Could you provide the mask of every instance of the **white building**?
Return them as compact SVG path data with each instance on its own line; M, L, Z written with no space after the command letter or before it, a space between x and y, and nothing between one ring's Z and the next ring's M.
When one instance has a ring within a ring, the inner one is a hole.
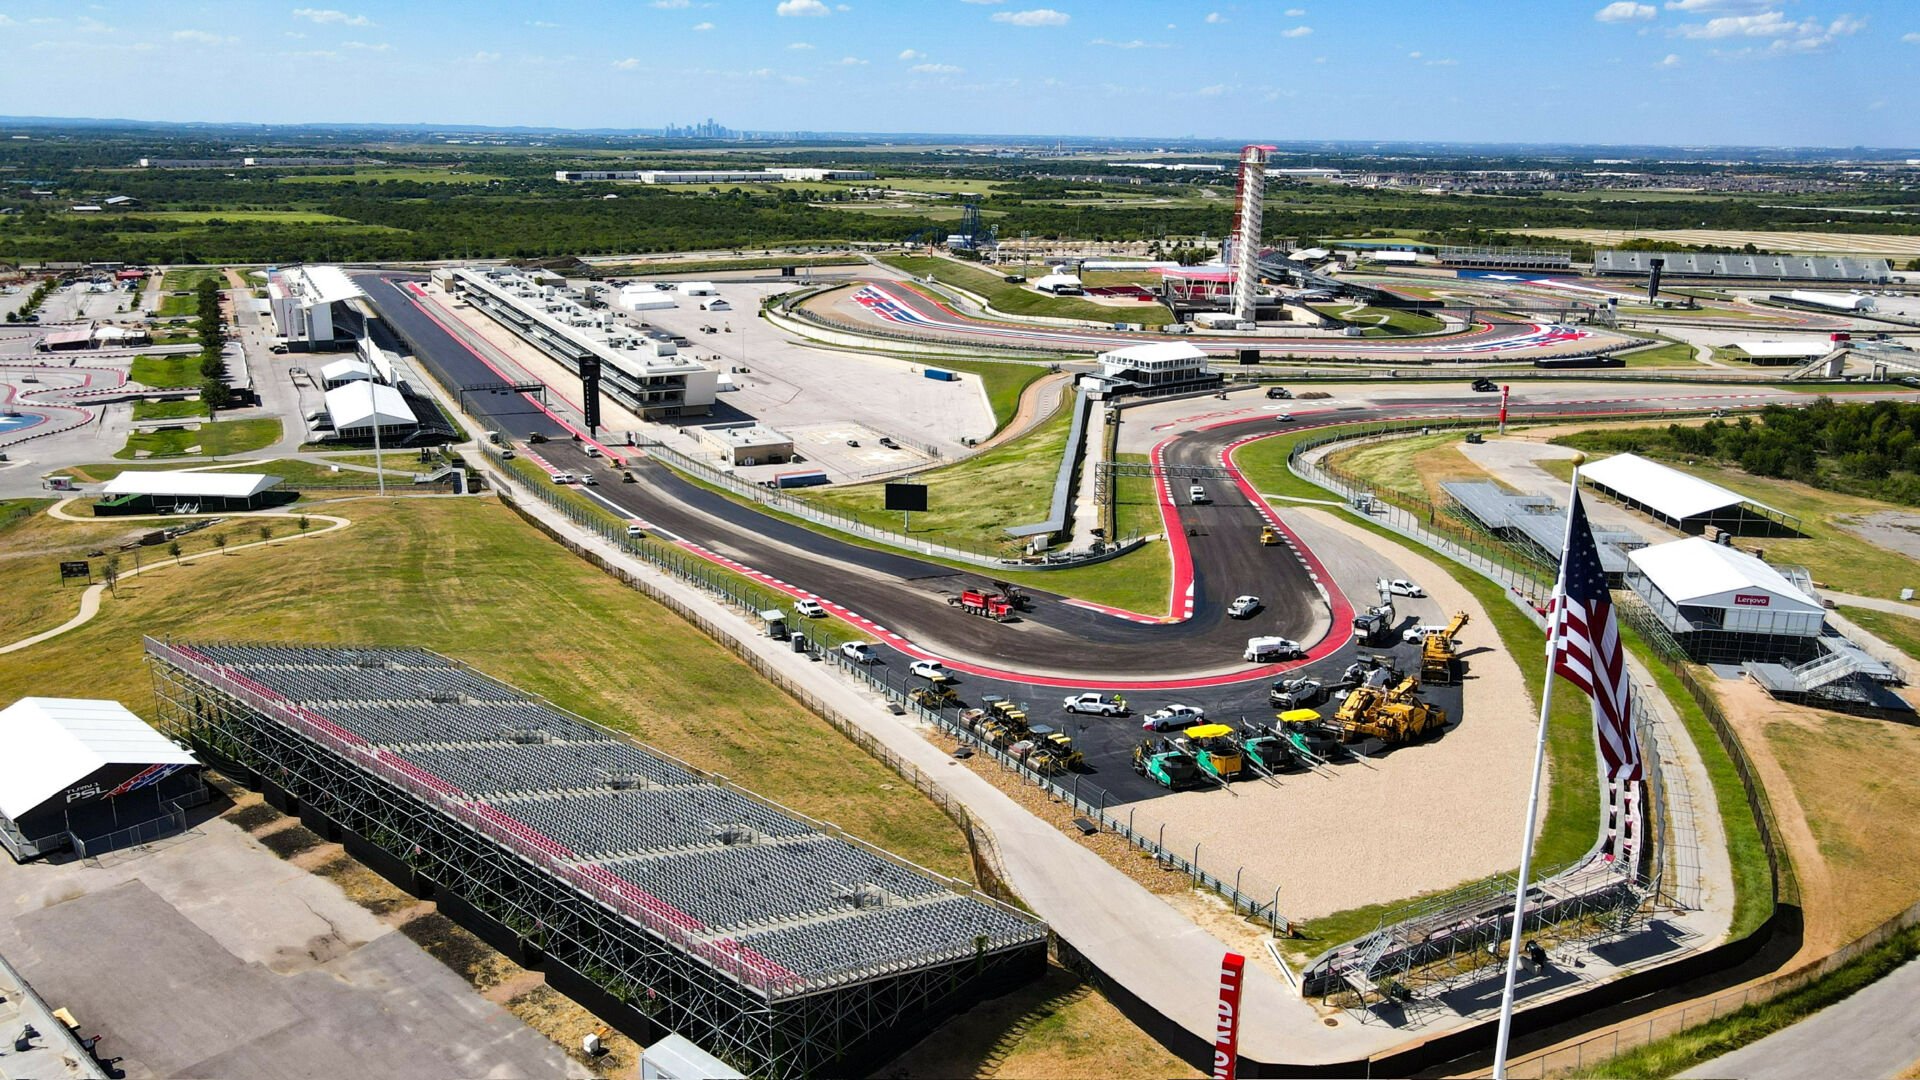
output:
M557 170L554 175L556 181L564 183L595 182L634 182L652 185L807 182L873 180L876 174L866 170L815 168L771 168L754 170Z
M363 292L344 271L335 266L295 266L271 271L268 276L269 306L277 333L293 349L331 348L337 338L334 305L365 296Z
M1039 291L1056 295L1083 295L1085 291L1083 283L1077 275L1066 273L1052 273L1036 279L1032 284Z
M680 295L687 296L705 296L718 295L718 288L714 283L705 281L686 281L678 284L677 290Z
M1198 389L1217 384L1221 377L1209 371L1206 352L1194 346L1176 341L1133 346L1104 353L1099 356L1100 373L1093 377L1107 393L1122 392L1171 392L1189 388Z
M678 307L674 291L660 289L644 284L631 284L623 287L619 292L617 302L621 307L631 311L638 311L672 309Z
M419 420L398 389L371 381L358 381L335 387L325 392L325 407L336 437L347 440L372 439L376 425L382 440L394 446L415 435Z
M1818 654L1825 613L1804 570L1776 568L1753 555L1698 537L1632 550L1624 583L1645 602L1656 618L1696 660L1709 663L1737 663L1750 660L1801 662Z
M730 465L747 466L787 463L794 454L794 441L790 436L756 422L754 423L711 425L699 429L700 436L726 454Z
M662 343L608 317L610 313L589 310L552 289L544 289L514 270L456 268L452 290L474 307L576 374L584 357L600 360L601 390L631 412L646 418L706 414L710 412L718 390L718 372L678 354L670 344Z

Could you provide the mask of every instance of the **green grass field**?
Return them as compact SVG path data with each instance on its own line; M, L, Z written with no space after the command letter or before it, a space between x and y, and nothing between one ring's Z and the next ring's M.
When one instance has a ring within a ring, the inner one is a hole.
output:
M1069 297L1055 297L1035 292L1020 285L1005 282L1001 274L941 258L926 256L890 255L880 260L901 271L918 276L933 275L934 279L984 297L995 310L1011 314L1076 319L1105 323L1135 322L1151 326L1161 326L1173 321L1173 315L1163 305L1141 303L1123 307L1112 307Z
M196 387L201 383L201 358L197 353L188 355L160 357L154 356L137 356L130 366L129 381L157 389L172 389Z
M198 312L198 299L195 293L190 291L169 293L163 296L155 312L158 318L171 318L193 316Z
M1660 346L1626 354L1622 357L1629 368L1662 368L1698 366L1694 347L1684 342L1669 342Z
M1920 620L1906 616L1848 605L1842 605L1837 608L1840 614L1915 660L1920 660Z
M167 270L160 288L170 292L190 292L197 288L201 280L213 279L217 286L224 289L229 286L224 270L218 267L186 267Z
M131 433L124 448L114 455L122 459L136 459L142 450L151 458L190 456L212 457L244 453L271 445L279 440L282 428L280 420L271 418L204 422L196 430L172 429Z
M349 219L314 211L286 210L234 210L207 211L143 211L122 215L128 218L191 224L204 224L214 221L245 222L268 222L290 224L317 224L354 223Z
M151 401L143 400L133 403L132 418L136 421L147 421L181 419L206 417L206 407L197 400L165 400Z
M1440 319L1417 311L1367 306L1356 307L1342 304L1309 305L1318 313L1344 323L1364 327L1366 336L1396 336L1436 333L1446 328Z
M304 172L278 177L274 182L285 184L333 184L396 181L433 184L483 184L495 181L508 181L509 177L498 174L460 171L432 168L372 167L347 170ZM271 167L269 162L262 167Z
M324 511L351 519L352 527L325 537L279 543L161 569L126 580L93 623L9 657L0 668L0 701L34 694L113 698L151 714L151 694L139 647L142 634L185 638L418 645L448 654L811 815L942 873L971 878L966 842L956 827L929 801L695 628L556 545L495 501L474 499L359 501L330 502ZM40 515L6 532L0 546L0 586L12 598L39 579L54 583L53 603L41 607L32 630L56 625L78 608L79 589L57 592L56 562L130 527L61 523ZM230 546L258 539L247 521L234 527ZM321 564L352 566L351 574L315 572Z

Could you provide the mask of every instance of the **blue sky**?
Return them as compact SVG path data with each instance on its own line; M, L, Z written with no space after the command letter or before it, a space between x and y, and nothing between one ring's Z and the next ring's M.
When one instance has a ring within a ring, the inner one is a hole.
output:
M1920 0L895 0L591 0L547 3L186 0L169 3L44 3L0 2L0 113L199 121L465 123L581 127L653 127L711 117L737 128L1286 139L1915 146L1920 142L1913 73L1920 68Z

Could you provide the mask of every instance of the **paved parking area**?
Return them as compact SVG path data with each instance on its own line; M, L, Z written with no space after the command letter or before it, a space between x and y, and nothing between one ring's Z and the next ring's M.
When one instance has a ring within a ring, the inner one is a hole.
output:
M500 1077L586 1076L558 1047L470 989L464 980L325 881L279 859L236 826L215 817L175 840L92 864L77 862L18 865L0 858L0 949L51 1003L69 1008L131 1077Z

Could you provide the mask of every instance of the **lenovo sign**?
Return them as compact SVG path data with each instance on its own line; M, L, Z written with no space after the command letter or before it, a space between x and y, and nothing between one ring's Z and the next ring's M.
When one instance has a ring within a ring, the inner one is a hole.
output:
M1736 606L1751 607L1765 607L1770 606L1770 596L1763 594L1736 594L1733 599Z
M1245 960L1240 954L1226 953L1220 973L1219 996L1212 1076L1215 1080L1234 1080L1237 1069L1237 1044L1241 991Z

